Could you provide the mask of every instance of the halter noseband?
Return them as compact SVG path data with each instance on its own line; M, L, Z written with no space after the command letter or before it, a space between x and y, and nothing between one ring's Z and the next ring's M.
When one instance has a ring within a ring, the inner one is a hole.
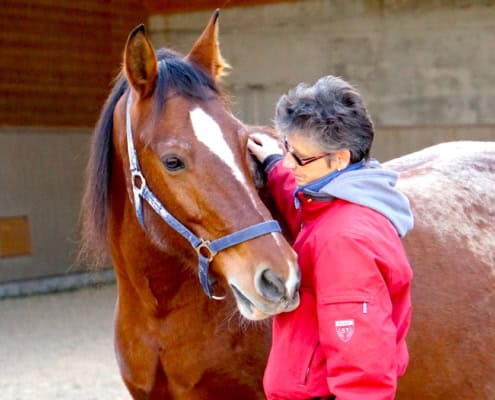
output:
M214 299L223 299L213 295L209 279L209 264L218 252L254 238L273 232L282 232L278 222L274 220L265 221L248 227L213 241L208 241L198 237L173 216L167 210L149 188L140 168L135 147L133 143L132 125L130 116L131 98L131 92L129 92L126 107L126 128L127 144L131 176L131 180L135 210L138 221L142 228L145 229L142 200L144 199L159 216L171 227L185 238L195 250L198 256L199 264L198 270L199 280L207 296Z

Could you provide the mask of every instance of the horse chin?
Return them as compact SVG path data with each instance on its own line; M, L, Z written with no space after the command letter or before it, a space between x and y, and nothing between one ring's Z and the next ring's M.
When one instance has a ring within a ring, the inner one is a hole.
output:
M269 314L262 312L257 308L255 306L242 292L242 291L235 286L231 285L239 312L247 319L255 321L262 320L268 318Z
M268 314L264 313L253 306L250 307L246 310L242 305L238 305L239 312L247 319L254 321L260 321L268 318L271 316Z
M292 311L294 309L299 305L299 297L298 293L290 304L280 304L272 310L264 310L259 307L252 302L242 291L235 286L231 285L232 290L234 294L239 312L247 319L254 321L257 321L265 319L282 312Z

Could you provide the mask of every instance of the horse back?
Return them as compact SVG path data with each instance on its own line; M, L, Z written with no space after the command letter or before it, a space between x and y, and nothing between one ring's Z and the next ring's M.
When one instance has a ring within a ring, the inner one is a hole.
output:
M495 399L495 364L492 359L495 349L495 312L493 307L495 297L495 142L453 142L438 145L385 163L386 167L400 172L398 187L409 197L415 218L415 227L403 241L415 275L412 293L414 310L411 331L408 337L410 353L410 365L408 371L399 384L398 399L435 399L442 398L459 399L466 398Z

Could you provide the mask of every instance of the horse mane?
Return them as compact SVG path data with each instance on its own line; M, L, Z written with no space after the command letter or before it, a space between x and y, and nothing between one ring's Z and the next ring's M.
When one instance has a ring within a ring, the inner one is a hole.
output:
M121 70L117 78L111 92L104 105L93 133L90 155L86 170L86 178L80 216L81 224L81 240L78 258L78 262L88 265L101 266L107 262L107 231L109 207L109 189L112 173L111 169L113 153L112 133L113 129L113 116L117 102L125 94L129 87L127 80ZM185 61L180 54L166 49L161 49L157 51L158 67L158 74L154 93L155 105L155 113L160 112L165 105L169 91L188 98L206 100L214 93L219 95L219 90L213 78L199 67Z

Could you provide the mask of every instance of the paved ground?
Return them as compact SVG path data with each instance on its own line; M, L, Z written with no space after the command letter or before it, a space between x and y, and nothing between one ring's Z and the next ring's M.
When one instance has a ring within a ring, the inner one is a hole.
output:
M115 289L115 285L107 285L97 288L87 288L69 292L0 300L0 400L126 400L130 399L120 378L114 358L112 340L112 324Z

